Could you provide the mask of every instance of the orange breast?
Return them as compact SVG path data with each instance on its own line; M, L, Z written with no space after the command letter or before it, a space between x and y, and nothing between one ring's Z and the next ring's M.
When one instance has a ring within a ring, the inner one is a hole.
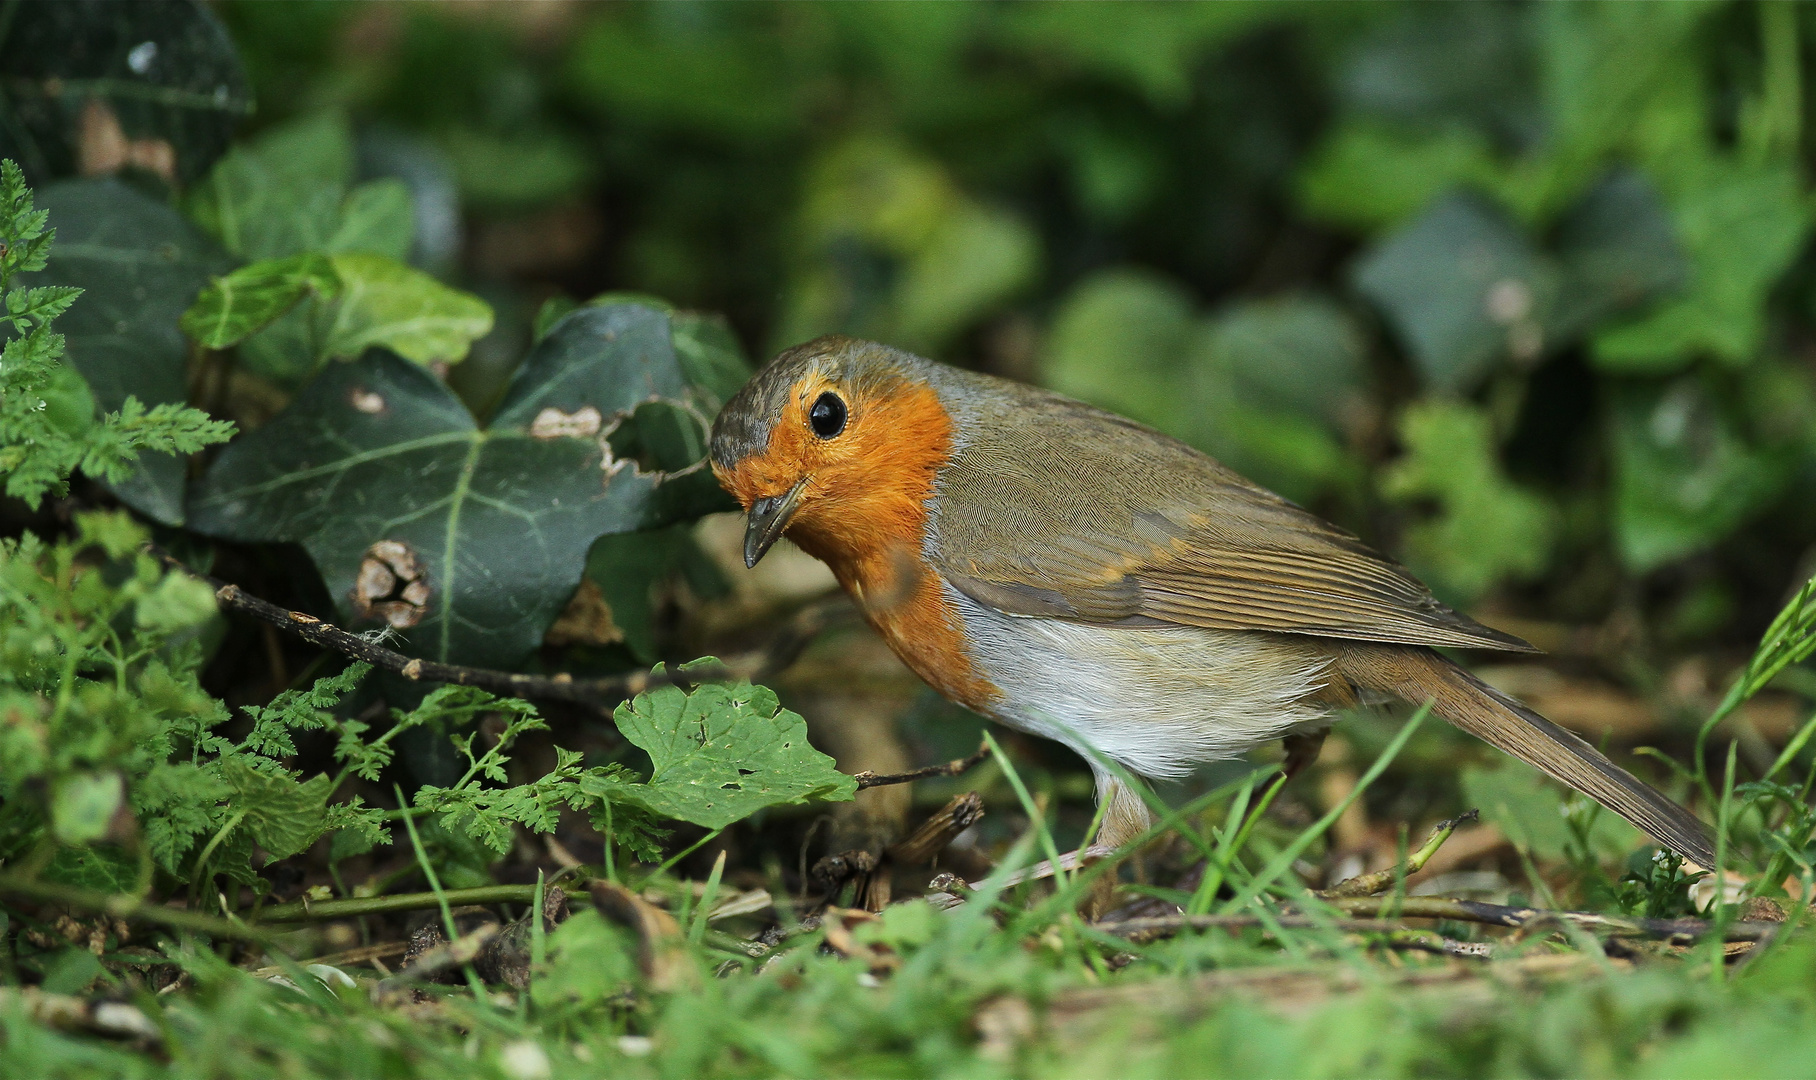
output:
M951 455L951 422L935 391L924 383L903 377L878 379L840 388L848 398L852 417L843 436L828 441L815 438L806 419L805 406L830 385L814 376L796 385L763 450L728 468L714 467L722 482L747 508L757 499L785 492L802 476L809 482L787 534L799 547L826 563L875 628L911 669L943 694L971 708L985 712L1001 694L972 664L961 618L943 593L937 573L921 559L928 503L936 477Z
M961 618L943 592L937 574L921 560L918 540L911 546L896 546L874 557L853 559L825 559L843 586L897 655L926 682L947 697L976 711L988 713L1001 695L997 688L980 674L971 660ZM802 545L814 554L810 540Z

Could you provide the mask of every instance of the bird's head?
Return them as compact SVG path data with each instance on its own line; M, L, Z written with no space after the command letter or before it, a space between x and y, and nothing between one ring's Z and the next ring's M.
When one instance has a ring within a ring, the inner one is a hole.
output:
M784 351L754 376L724 408L712 428L711 460L715 476L749 513L743 558L752 567L785 531L809 553L835 565L919 542L935 474L949 457L951 422L928 378L930 362L878 344L832 335Z

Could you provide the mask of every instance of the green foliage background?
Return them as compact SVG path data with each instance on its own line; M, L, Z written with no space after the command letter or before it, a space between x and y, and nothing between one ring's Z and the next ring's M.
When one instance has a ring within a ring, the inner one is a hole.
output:
M1556 637L1596 627L1591 663L1650 697L1689 663L1731 672L1816 564L1816 294L1808 80L1816 14L1796 3L1123 4L0 3L0 292L7 299L0 364L0 885L182 904L183 912L254 921L290 864L351 894L338 868L387 849L407 857L376 886L493 887L513 846L578 814L605 839L603 869L665 895L687 933L687 980L658 986L620 931L586 911L537 943L536 977L508 1005L450 991L427 1023L297 970L286 988L232 966L231 935L170 935L135 954L98 922L102 955L54 940L43 908L4 909L0 1050L8 1075L1090 1075L1618 1075L1797 1074L1816 1018L1807 933L1730 978L1717 955L1455 1000L1393 979L1343 934L1190 936L1138 948L1130 971L1049 899L985 895L955 918L909 902L859 930L860 945L900 959L885 981L801 935L760 978L744 941L708 924L722 866L699 887L675 869L703 830L736 829L779 894L796 839L787 807L853 793L767 687L659 688L617 710L618 751L521 750L579 730L522 703L317 667L268 687L202 587L139 549L148 538L282 601L440 661L604 675L684 658L658 599L679 583L706 604L728 589L689 524L729 505L702 466L705 424L762 357L819 333L855 333L1087 398L1181 437L1404 559L1454 605ZM1537 890L1628 915L1690 912L1677 868L1630 855L1639 837L1501 765L1456 767L1455 743L1352 721L1354 746L1401 762L1368 797L1404 820L1463 797L1509 831ZM1750 753L1737 785L1680 704L1655 736L1693 764L1676 786L1723 823L1760 896L1813 871L1809 726ZM162 1024L160 1057L38 1024L21 986L134 1001ZM1224 974L1317 961L1364 988L1289 1014L1207 994ZM1221 854L1240 897L1257 894L1317 837L1262 827L1246 853L1221 802L1186 839ZM1799 593L1739 685L1773 684L1807 714L1816 603ZM617 637L575 646L544 635L584 581L609 605ZM1107 978L1150 988L1083 1016L1065 1010ZM183 993L154 998L132 965L183 972ZM1223 900L1205 888L1167 897L1207 912Z

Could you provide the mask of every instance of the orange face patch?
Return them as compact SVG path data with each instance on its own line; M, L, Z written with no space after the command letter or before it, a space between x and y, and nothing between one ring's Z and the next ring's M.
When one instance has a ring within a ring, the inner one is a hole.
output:
M971 665L957 614L942 594L938 577L921 557L927 506L937 472L950 459L952 422L931 386L899 377L845 385L815 372L794 385L764 449L728 469L713 465L721 484L748 509L757 500L784 494L805 477L807 484L786 535L808 553L824 561L896 653L929 684L971 708L985 709L998 693ZM844 399L849 414L844 430L829 440L814 434L807 413L821 394L831 391Z

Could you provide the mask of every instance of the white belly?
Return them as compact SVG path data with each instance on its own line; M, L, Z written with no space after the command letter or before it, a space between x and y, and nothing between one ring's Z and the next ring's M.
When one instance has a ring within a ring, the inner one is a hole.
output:
M984 606L945 586L971 640L973 657L983 675L1003 692L995 718L1012 727L1064 743L1091 760L1086 745L1143 777L1181 778L1203 763L1234 758L1261 743L1329 723L1329 709L1305 701L1321 684L1326 661L1310 662L1265 633L1176 627L1121 627L1009 616Z

